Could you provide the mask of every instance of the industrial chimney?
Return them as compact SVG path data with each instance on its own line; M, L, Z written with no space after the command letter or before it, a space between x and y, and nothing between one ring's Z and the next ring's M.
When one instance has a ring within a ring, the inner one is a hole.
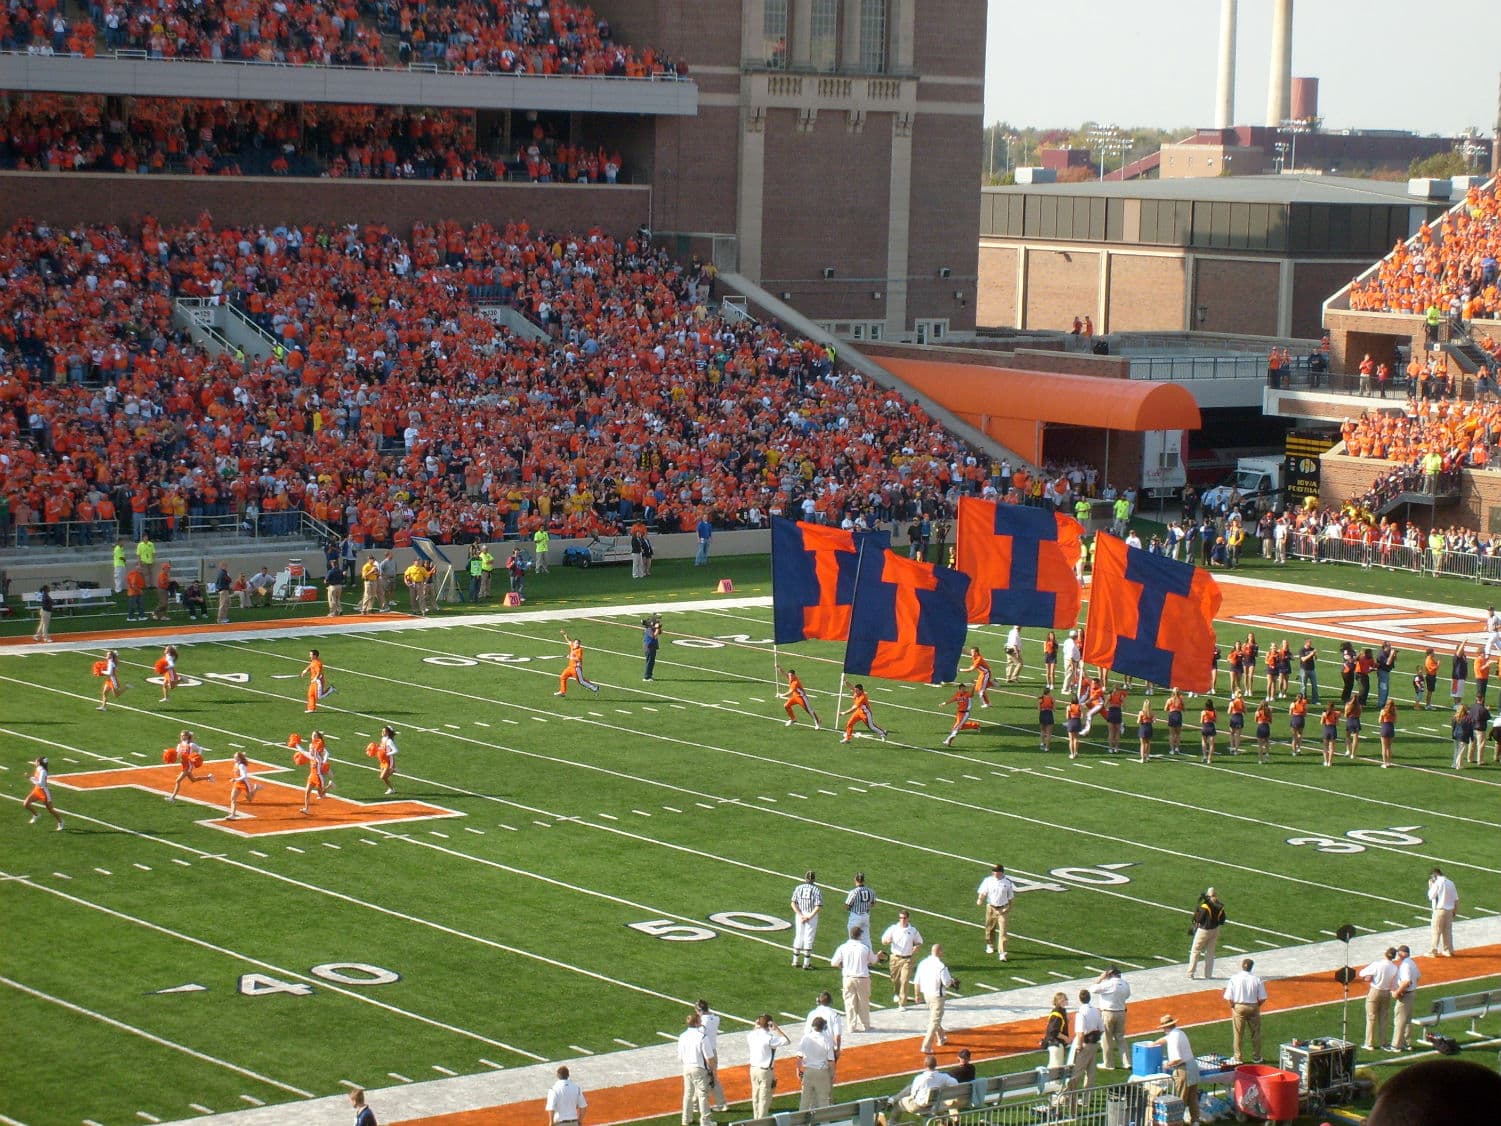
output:
M1234 98L1237 22L1237 0L1222 0L1215 116L1214 127L1221 130L1234 126Z
M1318 117L1318 99L1319 81L1317 77L1300 77L1292 79L1290 119L1312 125Z
M1290 118L1292 71L1291 67L1293 0L1273 0L1273 15L1266 125L1274 128Z

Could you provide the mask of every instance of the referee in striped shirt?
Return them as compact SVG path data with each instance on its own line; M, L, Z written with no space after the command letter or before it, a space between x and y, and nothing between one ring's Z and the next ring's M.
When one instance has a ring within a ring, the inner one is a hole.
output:
M863 872L857 872L854 877L855 885L846 897L845 906L848 912L848 928L860 927L862 939L867 948L872 948L870 919L876 899L874 893L865 885L865 876Z

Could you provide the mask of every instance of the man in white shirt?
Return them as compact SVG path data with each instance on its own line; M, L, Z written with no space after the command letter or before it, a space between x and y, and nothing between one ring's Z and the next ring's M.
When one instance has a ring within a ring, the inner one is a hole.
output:
M769 1013L763 1013L756 1021L755 1025L747 1034L747 1043L752 1091L752 1118L770 1117L775 1085L774 1068L776 1050L790 1044L790 1039L780 1028Z
M1023 666L1021 643L1021 635L1019 626L1014 625L1009 628L1005 644L1006 668L1005 678L1007 683L1018 683Z
M1103 1022L1100 1011L1094 1004L1089 990L1081 990L1078 995L1080 1004L1074 1015L1074 1033L1071 1045L1073 1057L1073 1070L1066 1089L1071 1090L1095 1087L1100 1041L1103 1036Z
M1009 912L1015 896L1015 885L1005 874L1004 865L997 864L992 867L992 873L984 879L977 889L977 905L985 905L985 931L986 953L999 953L999 961L1007 961L1007 931Z
M851 1031L868 1031L870 1027L870 968L885 958L884 952L874 953L868 944L861 926L850 926L849 939L838 947L830 959L830 964L841 970L845 1023Z
M1126 1038L1126 1006L1131 993L1131 986L1121 975L1117 966L1107 966L1098 979L1094 991L1094 997L1103 1022L1103 1034L1100 1067L1108 1070L1114 1068L1114 1060L1119 1059L1121 1068L1130 1070L1131 1066Z
M1453 938L1452 934L1453 920L1459 899L1456 886L1452 880L1445 876L1440 868L1434 867L1431 872L1428 884L1428 898L1432 908L1430 956L1453 957Z
M1397 947L1397 982L1393 994L1393 1031L1391 1045L1394 1051L1410 1051L1409 1031L1412 1015L1415 992L1421 980L1421 974L1408 946Z
M889 973L894 991L893 1000L901 1011L905 1011L907 995L913 974L915 952L923 943L923 936L910 922L909 912L901 909L897 922L888 927L881 937L882 946L887 948ZM917 996L914 990L914 1004Z
M712 1126L714 1122L710 1099L712 1081L705 1050L705 1041L699 1012L693 1010L685 1020L686 1028L677 1041L677 1055L683 1070L682 1126L691 1126L693 1113L696 1108L701 1126Z
M804 881L795 888L789 901L793 912L794 932L792 948L792 964L795 968L801 959L802 967L807 970L812 968L812 949L816 935L822 903L821 890L817 887L815 871L810 870L805 874Z
M802 1084L798 1110L812 1110L832 1105L834 1047L823 1016L813 1016L797 1050L797 1074Z
M571 1080L568 1066L560 1066L557 1070L557 1081L548 1092L545 1106L551 1126L567 1126L573 1124L584 1126L583 1110L587 1107L587 1102L579 1085Z
M813 1030L813 1023L816 1018L822 1018L825 1023L825 1030L829 1036L833 1046L833 1053L829 1068L831 1077L835 1076L838 1060L842 1050L843 1018L839 1011L832 1006L832 994L827 990L823 990L818 996L816 1005L805 1018L804 1036Z
M1233 1042L1232 1063L1239 1064L1247 1059L1242 1050L1245 1033L1250 1033L1254 1055L1251 1062L1263 1063L1261 1021L1261 1008L1268 996L1264 982L1254 972L1254 961L1250 958L1244 958L1240 970L1231 977L1222 995L1230 1005L1232 1012Z
M1199 1120L1199 1102L1198 1093L1199 1073L1197 1061L1187 1036L1177 1025L1175 1018L1165 1014L1159 1021L1159 1027L1164 1030L1164 1035L1151 1044L1164 1047L1164 1069L1172 1076L1175 1095L1184 1102L1189 1124L1197 1124Z
M935 1046L941 1046L946 1043L948 1038L942 1022L948 993L958 985L943 960L943 945L935 943L931 949L931 953L917 965L915 975L915 988L918 999L927 1003L929 1014L928 1025L920 1046L921 1051L928 1052Z
M720 1016L712 1011L706 999L699 999L696 1003L696 1008L700 1016L700 1023L704 1036L704 1053L710 1078L710 1091L712 1108L717 1111L723 1111L727 1109L725 1092L718 1074L717 1041L720 1025Z
M1398 970L1395 960L1397 952L1395 948L1388 948L1382 958L1375 961L1359 971L1359 977L1370 982L1366 1002L1366 1021L1365 1036L1362 1049L1368 1051L1374 1050L1381 1030L1385 1025L1391 1006L1392 996L1397 984Z
M935 1055L927 1054L924 1061L924 1070L914 1078L905 1093L897 1096L896 1103L901 1112L919 1117L937 1110L943 1097L939 1092L959 1086L958 1081L946 1073L938 1070L938 1064Z
M1080 661L1081 653L1077 630L1071 630L1062 645L1062 655L1064 670L1064 683L1062 687L1065 693L1077 691L1082 670ZM1082 560L1087 553L1082 553Z

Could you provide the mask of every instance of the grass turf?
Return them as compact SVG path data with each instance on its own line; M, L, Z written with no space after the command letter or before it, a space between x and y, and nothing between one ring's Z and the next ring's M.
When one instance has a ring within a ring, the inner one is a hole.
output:
M564 649L557 621L473 625L316 639L339 690L317 722L329 734L340 798L375 804L383 798L364 744L387 721L400 732L398 798L428 801L462 818L244 840L199 824L217 812L130 789L55 792L71 831L56 835L15 815L2 823L5 879L7 1035L0 1059L9 1076L0 1112L31 1124L164 1117L339 1091L341 1079L372 1087L516 1064L654 1042L678 1027L683 1003L709 995L731 1032L762 1010L803 1012L832 975L787 970L786 898L804 868L818 868L829 906L817 949L826 955L838 940L841 890L862 869L879 895L878 926L903 903L928 940L947 943L957 976L996 987L1088 974L1106 960L1145 967L1183 958L1191 897L1211 882L1226 896L1233 925L1224 942L1251 951L1318 940L1345 921L1378 932L1424 920L1423 877L1434 862L1457 875L1465 915L1501 909L1493 873L1496 773L1449 774L1449 739L1404 712L1396 774L1348 764L1324 773L1312 752L1257 767L1251 754L1215 764L1159 759L1145 767L1090 751L1077 767L1035 749L1035 679L996 695L981 732L940 747L951 718L940 687L877 685L874 705L892 740L841 747L831 732L783 728L768 644L770 609L672 612L724 574L744 593L767 592L764 560L719 560L708 571L666 562L647 584L618 569L533 577L528 608L599 609L565 626L589 645L588 671L603 690L553 698ZM290 767L287 733L309 731L298 674L307 644L250 640L184 645L180 668L197 682L157 706L143 649L121 653L134 688L110 713L95 713L88 655L55 653L0 662L7 797L19 799L27 761L47 752L55 774L155 763L185 725L219 758L242 746L257 759ZM1007 972L983 957L973 887L997 858L1024 881ZM780 653L807 681L827 726L833 719L840 648L813 643ZM638 624L608 607L647 594L668 613L656 682L642 685ZM344 984L313 972L332 963L366 963L401 975L390 984ZM1410 843L1357 842L1347 833L1397 828ZM1200 1051L1228 1048L1228 1025L1194 1037ZM1356 578L1348 568L1302 567L1311 578ZM1001 632L982 628L975 640L998 653Z

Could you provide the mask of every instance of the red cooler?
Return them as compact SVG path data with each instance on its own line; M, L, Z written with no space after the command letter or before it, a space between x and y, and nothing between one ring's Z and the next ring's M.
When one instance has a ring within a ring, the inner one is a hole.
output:
M1235 1068L1234 1095L1236 1108L1243 1113L1271 1121L1293 1122L1299 1115L1299 1074L1264 1065L1242 1065Z

